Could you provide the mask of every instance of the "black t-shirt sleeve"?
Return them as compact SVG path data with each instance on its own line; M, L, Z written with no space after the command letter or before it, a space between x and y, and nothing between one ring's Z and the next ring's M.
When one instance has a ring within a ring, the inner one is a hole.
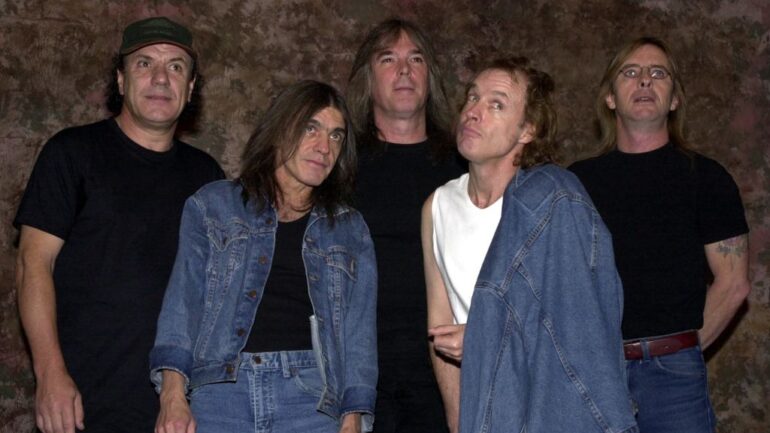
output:
M710 160L704 159L699 162L698 220L700 237L704 245L723 240L747 233L749 229L746 221L743 207L738 189L736 184L728 172L719 164Z
M76 149L73 142L65 137L65 133L59 133L48 141L44 146L35 164L13 224L17 228L26 225L39 229L66 240L73 225L78 211L78 193L82 180L81 165L83 161L75 155Z

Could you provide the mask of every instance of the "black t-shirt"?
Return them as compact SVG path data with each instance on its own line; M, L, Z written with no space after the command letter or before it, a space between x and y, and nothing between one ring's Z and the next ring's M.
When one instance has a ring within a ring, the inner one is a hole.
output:
M458 176L464 172L462 163L456 157L440 162L434 162L430 155L430 141L407 145L378 143L374 148L385 147L384 152L366 150L372 148L367 145L361 153L354 206L360 211L369 227L376 251L378 271L378 354L381 362L392 362L405 361L413 364L414 359L428 359L426 294L420 234L421 208L427 198L437 187Z
M262 352L300 350L312 350L312 343L309 317L314 313L309 295L304 263L302 256L303 239L310 212L295 221L278 223L275 242L275 248L269 273L244 352Z
M37 160L14 222L15 226L27 225L57 236L65 241L55 263L54 278L58 332L65 363L83 397L86 432L151 432L158 412L158 399L149 381L148 353L154 341L157 319L176 251L183 202L203 184L225 177L217 163L205 153L179 141L167 152L153 152L131 141L111 118L91 125L66 129L55 135L44 147Z
M662 148L639 154L624 153L616 150L602 156L575 163L570 168L582 181L612 235L617 267L624 286L625 307L622 327L624 339L662 335L702 327L708 270L703 246L749 232L736 184L724 168L714 161L698 154L688 155L669 144Z

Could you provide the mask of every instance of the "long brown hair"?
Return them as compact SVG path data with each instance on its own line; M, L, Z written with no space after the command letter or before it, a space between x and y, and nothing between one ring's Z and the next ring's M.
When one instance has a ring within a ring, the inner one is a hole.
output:
M244 188L244 200L253 199L259 209L269 203L275 203L282 193L276 178L276 169L294 154L305 130L307 124L317 112L329 107L339 110L345 120L346 135L334 168L322 184L314 188L311 195L309 206L321 206L332 219L336 207L348 204L350 200L357 162L355 141L350 115L341 93L331 85L311 80L303 80L285 89L273 101L246 145L242 155L242 163L240 181Z
M673 82L673 95L678 101L677 109L668 112L667 125L670 143L687 152L689 148L686 138L685 122L686 106L686 97L684 88L681 80L679 68L671 50L665 42L658 38L646 36L635 39L621 48L608 64L601 81L595 105L601 135L599 153L606 153L616 148L617 131L615 112L606 105L606 96L615 92L614 85L615 80L628 57L636 50L646 45L651 45L660 49L665 55L669 63L671 78Z
M348 81L347 96L353 118L353 122L360 144L372 144L377 142L378 130L374 121L372 96L373 76L370 61L379 53L397 42L402 33L406 34L422 53L428 68L428 82L429 92L426 104L426 131L428 136L432 138L433 149L431 149L434 156L444 156L455 148L450 134L452 122L452 113L445 89L444 80L432 45L427 35L415 24L405 20L393 18L380 23L370 31L358 49Z

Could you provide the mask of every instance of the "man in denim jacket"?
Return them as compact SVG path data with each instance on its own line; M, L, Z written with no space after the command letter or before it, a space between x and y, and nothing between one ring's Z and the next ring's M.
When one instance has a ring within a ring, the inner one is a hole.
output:
M155 431L163 433L200 431L217 433L255 431L269 424L271 432L351 433L371 430L376 394L377 368L376 339L376 267L372 240L361 215L344 204L351 191L357 153L347 110L339 92L324 83L305 81L289 87L275 99L245 147L240 179L209 184L187 200L180 229L180 246L159 319L155 345L150 354L151 380L159 387L161 407Z
M480 71L470 86L457 135L460 153L470 155L470 174L483 154L486 160L511 139L519 139L510 145L514 150L513 167L497 166L498 171L512 174L496 177L481 171L475 190L503 181L501 218L476 282L464 334L460 387L460 433L530 432L539 433L637 432L624 374L621 333L622 289L615 267L610 235L584 189L574 175L549 163L554 161L556 117L552 102L553 82L548 75L529 66L525 59L493 62ZM511 128L498 123L514 110L522 110L524 119L512 118L527 135L508 137ZM450 346L434 344L443 355L456 356Z

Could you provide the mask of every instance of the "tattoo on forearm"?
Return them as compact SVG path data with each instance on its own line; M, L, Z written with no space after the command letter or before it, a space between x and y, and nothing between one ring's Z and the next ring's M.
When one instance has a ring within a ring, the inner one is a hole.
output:
M735 237L721 241L717 244L717 251L725 257L732 255L740 257L746 252L747 248L747 242L745 236L739 236Z

